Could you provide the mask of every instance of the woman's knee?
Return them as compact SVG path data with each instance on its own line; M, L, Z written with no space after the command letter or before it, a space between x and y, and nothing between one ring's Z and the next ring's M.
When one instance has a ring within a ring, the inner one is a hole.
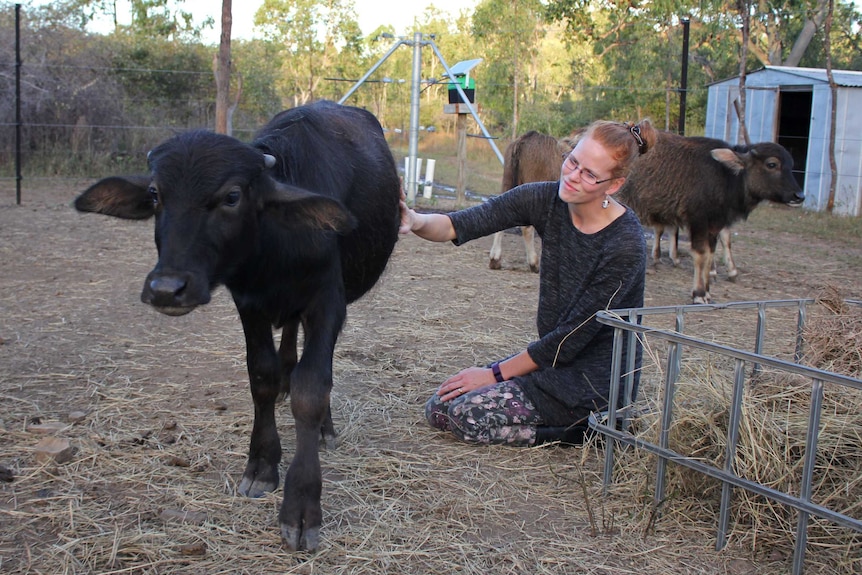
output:
M449 417L449 406L441 401L435 393L426 403L425 408L425 417L431 427L441 430L446 431L450 430Z
M480 421L461 409L456 409L450 408L448 414L448 419L449 429L457 439L467 443L478 444L488 444L490 437L490 431L485 421Z

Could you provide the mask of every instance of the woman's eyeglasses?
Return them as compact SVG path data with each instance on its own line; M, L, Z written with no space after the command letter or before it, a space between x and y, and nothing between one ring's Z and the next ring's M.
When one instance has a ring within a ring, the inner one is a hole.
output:
M581 180L590 185L597 185L614 179L613 177L604 179L600 179L592 172L580 166L580 164L574 158L571 153L563 154L563 167L569 172L580 171L580 176Z

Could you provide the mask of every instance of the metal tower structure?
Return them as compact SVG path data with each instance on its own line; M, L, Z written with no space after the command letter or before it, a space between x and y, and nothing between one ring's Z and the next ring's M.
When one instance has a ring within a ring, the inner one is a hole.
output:
M451 80L455 80L455 75L431 37L424 38L422 32L414 32L412 40L403 38L398 41L340 98L339 103L343 104L400 46L408 46L413 48L409 137L408 162L404 182L408 202L413 203L418 189L419 177L417 166L421 73L421 47L430 46ZM504 158L481 121L474 106L469 100L458 82L453 82L462 100L502 164L504 163Z

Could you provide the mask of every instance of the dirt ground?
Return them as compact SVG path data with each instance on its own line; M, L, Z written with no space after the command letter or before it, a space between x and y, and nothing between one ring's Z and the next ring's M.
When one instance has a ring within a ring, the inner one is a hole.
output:
M486 363L523 348L534 334L537 277L526 269L519 236L507 233L501 272L486 267L490 237L462 247L427 243L411 235L400 240L388 270L373 292L352 306L336 353L333 415L339 434L339 449L322 453L324 522L318 554L288 554L281 549L276 517L281 492L253 501L236 496L252 420L241 327L227 293L219 289L210 305L181 318L164 317L139 302L140 287L155 260L151 223L122 221L73 211L70 202L89 182L30 183L21 206L15 206L12 186L0 183L0 467L0 569L0 573L196 573L370 573L593 574L654 573L752 574L790 572L788 549L762 549L734 531L725 550L715 551L714 523L680 528L676 522L658 523L646 531L647 510L601 495L601 448L479 448L460 445L426 427L422 415L423 402L441 380L464 366ZM853 238L822 240L796 234L793 210L768 207L771 221L787 219L784 231L759 226L756 217L735 227L734 250L741 277L732 283L719 274L711 292L717 302L814 297L826 286L838 287L849 298L862 299L862 243ZM688 304L693 272L690 256L677 269L665 262L648 274L646 306ZM62 423L52 434L69 441L75 453L65 464L37 461L35 424ZM279 408L285 460L293 453L292 422L288 403ZM733 321L711 325L717 339L731 338L740 326ZM848 573L846 567L814 562L807 573Z

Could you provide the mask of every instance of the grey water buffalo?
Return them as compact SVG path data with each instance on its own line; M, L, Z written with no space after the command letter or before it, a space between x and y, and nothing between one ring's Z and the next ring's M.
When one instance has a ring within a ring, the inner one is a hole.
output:
M638 160L626 181L615 197L635 210L644 225L683 228L688 227L694 261L694 276L692 298L693 303L707 303L711 301L709 290L709 275L717 241L721 230L746 217L759 203L769 201L790 205L801 205L805 196L792 174L793 161L789 153L782 146L770 142L732 146L722 140L699 137L686 137L661 131L656 147Z
M237 490L253 498L278 488L282 448L276 426L275 403L280 394L289 393L296 430L295 454L285 474L284 493L278 517L283 543L290 549L317 550L322 516L319 441L335 439L329 401L333 380L333 352L347 312L347 304L361 297L375 284L385 268L398 237L400 185L396 166L376 117L363 110L323 101L282 112L261 129L250 144L206 131L194 131L173 137L154 148L148 156L149 175L134 177L109 177L94 184L74 200L76 209L123 218L155 218L155 241L159 260L145 279L141 300L167 315L183 315L210 301L212 289L224 284L234 300L244 331L254 416L247 463ZM283 328L278 351L273 341L273 328ZM300 325L304 336L301 356L297 348Z
M504 170L501 186L501 194L522 183L545 181L554 181L560 178L563 154L572 149L567 140L559 141L555 138L535 131L529 131L511 142L504 151ZM520 230L524 241L527 261L531 271L537 273L539 269L539 261L534 242L535 230L530 226L522 226ZM499 232L494 235L489 257L489 269L501 269L503 232Z

